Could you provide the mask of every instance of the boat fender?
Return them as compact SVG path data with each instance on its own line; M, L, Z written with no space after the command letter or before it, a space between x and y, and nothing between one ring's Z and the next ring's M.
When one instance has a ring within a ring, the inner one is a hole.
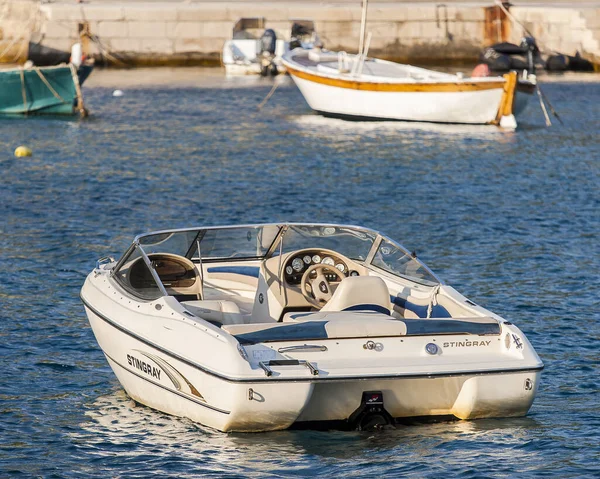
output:
M77 67L78 67L82 64L83 58L82 46L81 43L74 43L71 50L71 54L70 63L71 63Z
M32 150L29 148L25 146L20 146L16 148L14 153L15 157L28 157L32 156Z
M513 114L509 114L511 115L505 115L501 117L499 124L500 127L510 129L516 129L517 125L516 119L515 118Z

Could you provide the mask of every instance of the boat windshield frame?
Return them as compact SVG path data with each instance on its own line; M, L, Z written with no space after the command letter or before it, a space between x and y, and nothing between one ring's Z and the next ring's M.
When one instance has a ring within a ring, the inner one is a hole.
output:
M166 235L170 237L179 233L193 233L195 237L190 243L185 257L203 263L265 260L280 254L282 243L285 248L285 237L288 231L301 228L320 228L322 232L327 228L343 229L356 231L360 235L366 235L373 239L365 258L352 258L363 262L365 266L376 269L385 274L394 276L428 286L433 286L444 283L430 268L398 242L373 229L352 225L328 223L259 223L253 224L229 225L158 230L137 235L132 243L111 270L111 276L119 271L128 258L135 249L140 249L147 265L152 265L148 258L148 254L153 254L144 249L144 240L153 236ZM223 230L248 229L252 228L263 231L267 227L277 228L269 245L263 245L264 253L248 256L238 256L204 257L204 247L202 251L202 257L193 257L197 247L208 231ZM392 268L385 268L373 263L376 255L384 242L390 243L409 260L415 261L431 278L425 280L421 278L402 273ZM164 288L160 281L159 289L164 293ZM152 267L152 277L158 278ZM338 252L344 254L343 250Z

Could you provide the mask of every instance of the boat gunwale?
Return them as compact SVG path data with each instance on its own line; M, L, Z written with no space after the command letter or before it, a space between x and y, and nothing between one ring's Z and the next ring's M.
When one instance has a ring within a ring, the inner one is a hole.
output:
M57 65L43 66L33 65L29 67L22 65L13 66L15 67L4 68L0 66L0 73L15 72L23 71L26 72L38 70L47 70L65 68L70 68L70 63L62 63Z
M480 81L434 82L391 82L373 81L358 79L348 79L336 77L318 72L306 71L306 69L301 70L288 64L286 67L290 75L315 83L352 90L363 91L389 92L404 93L447 93L474 92L503 89L506 80Z
M309 68L297 61L294 57L303 54L307 55L306 51L294 54L293 50L282 57L282 61L291 75L310 81L348 89L371 91L426 92L448 92L479 91L503 88L507 80L502 77L469 77L460 79L457 77L456 81L431 79L427 80L411 81L391 77L386 82L385 77L377 77L372 79L361 77L349 78ZM377 59L372 59L377 63L389 65L398 65L393 62Z

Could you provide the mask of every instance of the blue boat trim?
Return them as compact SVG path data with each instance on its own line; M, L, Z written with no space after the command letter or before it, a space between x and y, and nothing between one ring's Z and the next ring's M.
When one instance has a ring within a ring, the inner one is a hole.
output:
M391 302L395 305L399 307L410 311L414 313L420 318L424 319L427 318L427 310L429 306L425 305L425 306L415 304L409 301L404 298L397 296L390 296ZM429 317L436 318L451 318L450 314L446 308L438 304L432 307L431 316Z
M239 334L233 336L242 344L253 344L265 342L280 341L310 340L323 339L328 339L328 335L325 326L329 321L308 321L297 324L291 324L283 326L279 326L253 332Z
M247 266L222 266L218 267L209 267L207 270L208 273L227 273L236 274L258 278L259 276L259 267Z
M501 331L499 322L481 323L466 321L462 321L455 319L450 321L443 319L439 320L435 319L427 319L423 320L417 319L412 320L404 320L407 330L406 336L433 335L439 334L442 335L462 334L475 335L499 335Z
M369 311L381 313L390 316L390 310L382 306L375 304L361 304L359 305L355 305L344 309L343 311Z

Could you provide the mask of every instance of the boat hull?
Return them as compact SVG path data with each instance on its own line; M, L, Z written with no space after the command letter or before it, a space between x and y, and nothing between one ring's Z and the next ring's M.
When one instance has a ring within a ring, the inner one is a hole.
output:
M495 121L499 104L503 94L503 88L500 83L497 88L468 91L393 91L364 90L344 88L299 77L290 72L296 84L312 109L327 116L354 119L415 121L422 122L479 124L487 124Z
M47 114L70 115L77 113L75 106L77 98L77 89L70 66L65 66L51 67L36 67L29 69L16 69L0 71L0 114ZM78 82L83 83L91 71L92 66L83 66L78 74L82 76Z
M382 391L386 410L393 418L400 419L428 416L453 416L459 419L524 416L533 403L542 368L506 371L414 374L380 377L366 376L350 378L328 377L325 371L319 376L313 376L304 368L292 369L288 378L279 373L270 378L263 376L237 378L220 374L166 350L125 331L114 322L86 305L86 312L97 340L117 378L129 396L137 402L166 413L186 418L222 431L255 432L277 430L314 423L335 422L352 427L348 420L360 406L363 392Z

